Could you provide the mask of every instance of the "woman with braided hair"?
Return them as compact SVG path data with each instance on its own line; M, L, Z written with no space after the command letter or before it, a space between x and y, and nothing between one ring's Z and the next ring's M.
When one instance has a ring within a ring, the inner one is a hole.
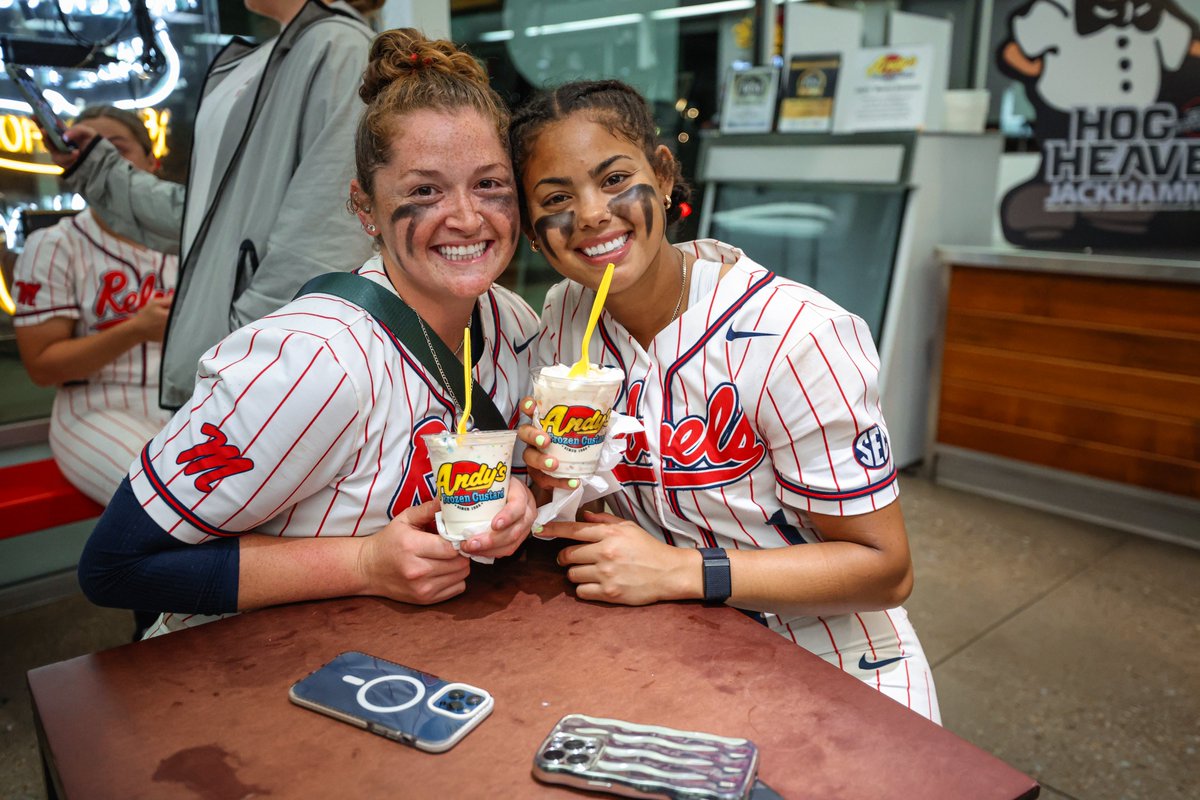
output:
M616 265L590 359L623 369L626 378L617 409L643 422L646 432L633 437L613 474L623 486L607 499L615 514L584 513L582 522L552 522L545 532L578 541L558 554L581 598L628 605L688 599L735 605L772 629L930 719L940 718L929 667L902 604L912 588L912 567L877 389L878 358L866 323L812 289L776 276L730 244L709 240L672 244L666 235L688 193L676 159L658 140L647 102L631 86L612 80L572 82L536 96L515 114L509 141L522 193L523 226L532 241L565 280L550 289L544 306L537 364L575 362L596 289L608 263ZM545 488L563 484L545 475L545 456L536 449L540 431L529 425L521 427L530 474Z
M349 186L349 206L377 251L357 272L358 279L381 287L417 314L423 340L404 341L362 308L333 294L310 293L228 336L201 359L194 395L145 449L92 534L80 566L81 585L98 605L168 609L149 635L197 624L218 615L286 602L367 593L421 605L439 602L463 592L471 563L434 532L435 493L422 435L453 429L463 405L462 384L441 377L463 375L458 361L427 370L418 351L438 338L452 351L461 346L464 328L472 329L473 378L512 426L518 422L517 402L528 390L530 348L514 348L537 333L537 317L519 297L493 283L510 261L519 236L516 187L505 142L509 116L479 63L450 42L429 40L413 29L387 31L375 39L359 93L367 106L356 132L356 176ZM531 494L514 479L507 503L487 531L463 542L463 555L509 556L528 534L535 514Z

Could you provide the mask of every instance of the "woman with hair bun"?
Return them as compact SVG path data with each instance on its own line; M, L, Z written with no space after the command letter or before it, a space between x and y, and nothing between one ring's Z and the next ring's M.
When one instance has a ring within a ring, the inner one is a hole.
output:
M405 342L362 308L334 294L310 293L228 336L201 359L194 396L147 446L92 534L80 566L80 583L98 605L168 609L147 636L197 624L218 615L287 602L357 594L377 595L415 604L433 604L463 592L470 562L433 531L436 503L428 456L419 435L453 429L463 407L462 364L438 362L435 371L421 366L424 346L436 357L433 336L459 355L465 327L472 331L473 381L490 396L503 418L516 425L518 401L528 390L530 348L518 346L537 334L537 315L513 293L492 284L512 258L519 234L516 188L505 141L509 115L477 61L450 42L430 40L406 28L377 36L359 93L367 106L356 133L356 176L350 184L348 204L378 252L356 271L359 280L381 287L417 314L421 336ZM462 543L463 554L496 557L510 555L528 534L534 517L533 497L521 482L513 480L508 501L487 531Z
M578 541L558 556L581 598L628 605L687 599L734 605L777 632L930 719L940 719L930 669L903 607L912 585L912 567L877 389L878 358L866 323L810 288L778 277L729 244L709 239L672 245L666 234L688 194L677 161L659 141L647 103L633 88L616 80L568 83L534 98L515 114L509 140L522 192L525 231L555 270L568 279L550 289L543 311L537 364L575 362L594 294L609 261L616 266L594 341L603 343L599 362L625 370L625 387L617 408L645 423L646 433L633 437L614 475L623 485L608 501L617 514L585 513L582 522L552 522L545 532ZM544 474L545 457L535 449L540 430L524 425L525 459L536 482L548 488L562 484Z

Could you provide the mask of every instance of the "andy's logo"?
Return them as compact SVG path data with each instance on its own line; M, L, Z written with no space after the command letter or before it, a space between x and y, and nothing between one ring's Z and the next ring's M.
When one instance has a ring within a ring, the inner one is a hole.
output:
M186 476L202 472L195 480L195 485L198 490L205 493L211 492L221 480L226 477L251 470L254 466L253 461L242 456L240 448L227 443L226 435L217 427L210 423L203 423L200 432L208 437L207 441L181 452L176 460L176 464L186 464L183 471Z
M603 442L603 433L606 429L612 412L604 412L587 406L575 405L555 405L541 418L541 425L555 443L565 447L579 449Z
M505 482L509 466L503 462L497 462L494 467L476 462L465 460L443 464L439 467L435 481L436 487L441 497L455 496L472 492L485 492L495 484Z
M156 292L156 276L152 274L146 275L138 286L128 289L131 281L125 272L113 270L102 274L100 281L100 288L94 304L94 313L98 319L97 328L102 329L122 321L140 310Z
M868 68L867 75L871 77L877 77L885 79L890 79L901 75L917 63L917 56L903 57L895 53L881 56Z
M660 433L662 444L664 489L693 490L711 488L735 482L750 473L764 457L765 447L758 439L741 407L737 388L731 383L723 383L713 389L708 399L706 415L687 417L675 425L664 421Z
M432 467L423 436L445 432L448 428L440 418L428 418L421 421L415 426L411 436L408 454L408 462L402 474L402 481L391 504L390 517L394 517L409 508L434 499L436 492L431 479Z

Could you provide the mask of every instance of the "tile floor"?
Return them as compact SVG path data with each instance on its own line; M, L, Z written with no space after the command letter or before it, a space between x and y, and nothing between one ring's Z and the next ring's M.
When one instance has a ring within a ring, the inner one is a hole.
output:
M933 665L945 724L951 730L1040 780L1049 800L1189 800L1200 795L1200 552L1053 516L934 485L917 476L905 476L902 495L917 572L916 590L907 605ZM31 667L125 643L133 625L128 613L93 608L81 597L75 596L33 609L0 617L0 797L21 800L45 797L24 674Z

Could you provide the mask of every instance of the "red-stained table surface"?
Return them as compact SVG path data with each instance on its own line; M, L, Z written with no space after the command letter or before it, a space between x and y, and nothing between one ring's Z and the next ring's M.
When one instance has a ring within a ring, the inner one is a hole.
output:
M1001 800L1037 797L1036 781L867 687L732 609L679 603L635 609L578 602L560 570L540 552L487 567L474 565L466 594L428 609L368 598L306 603L270 609L31 670L28 675L48 776L63 800L121 798L423 798L599 797L534 781L530 769L535 750L557 719L572 712L749 738L760 747L760 778L787 798L895 798ZM493 714L448 753L426 754L294 705L287 699L290 685L344 650L357 650L489 689L497 700Z

